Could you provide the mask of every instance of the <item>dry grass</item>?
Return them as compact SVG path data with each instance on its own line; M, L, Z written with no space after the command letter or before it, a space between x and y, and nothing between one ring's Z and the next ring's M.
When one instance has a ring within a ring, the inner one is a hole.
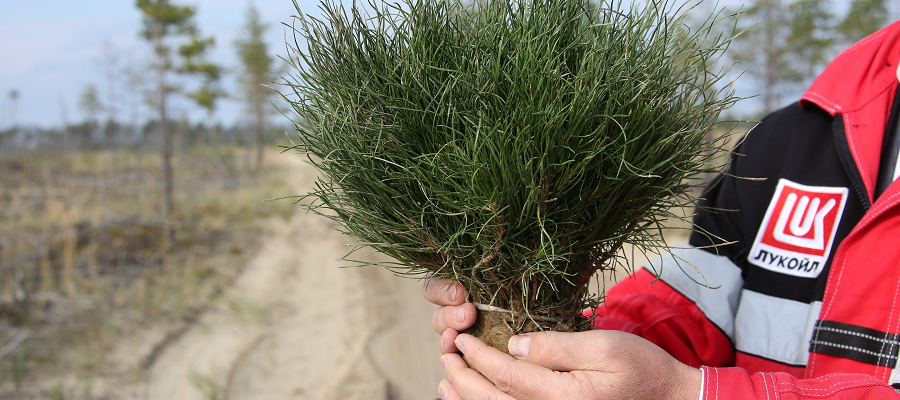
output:
M242 149L223 147L214 149L195 149L176 156L176 205L179 224L177 240L169 252L165 250L161 184L156 154L133 151L101 151L70 153L35 152L0 155L0 398L90 398L93 378L105 372L111 345L119 338L149 325L194 319L240 269L243 261L252 253L268 218L287 218L294 209L288 202L264 202L290 192L279 167L270 163L258 175L247 172Z

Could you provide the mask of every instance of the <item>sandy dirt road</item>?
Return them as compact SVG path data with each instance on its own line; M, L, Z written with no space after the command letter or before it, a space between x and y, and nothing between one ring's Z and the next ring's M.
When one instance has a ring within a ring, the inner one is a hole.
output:
M431 315L436 307L426 302L420 292L420 282L396 277L382 267L344 268L349 264L338 261L347 251L352 239L340 234L327 218L299 211L289 220L272 220L270 233L262 241L258 253L214 304L192 322L178 329L152 329L120 345L124 366L116 378L99 380L95 387L98 398L117 399L187 400L198 399L312 399L429 400L437 397L437 384L444 375L439 363L438 336L431 328ZM280 154L276 160L288 164L296 193L306 193L315 178L315 171L295 156ZM606 276L606 285L611 285L614 277Z
M434 399L437 394L437 385L442 376L436 342L439 337L430 329L431 314L435 308L421 297L418 281L395 277L382 268L339 268L348 264L336 261L345 254L352 239L339 234L328 219L298 211L289 221L275 222L270 237L264 240L258 254L216 303L181 333L158 350L151 363L141 368L137 382L129 391L132 398L155 399ZM305 193L313 181L315 171L295 156L283 154L277 158L289 164L297 193Z

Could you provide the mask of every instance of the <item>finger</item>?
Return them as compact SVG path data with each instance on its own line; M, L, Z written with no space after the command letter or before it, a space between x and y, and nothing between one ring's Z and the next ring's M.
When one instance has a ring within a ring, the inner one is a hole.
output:
M508 349L512 355L519 359L533 363L555 371L593 370L606 373L604 366L608 367L614 365L606 361L612 359L625 352L629 353L632 357L654 349L648 349L646 345L655 348L650 342L633 335L616 331L595 330L583 332L555 332L551 331L528 333L511 337L508 343Z
M433 328L438 333L442 333L448 328L453 329L458 331L462 331L472 326L476 320L477 312L475 306L471 303L465 303L458 306L447 306L438 308L433 315Z
M442 400L462 400L458 393L453 388L451 384L445 378L440 382L438 390Z
M441 335L439 348L442 354L453 353L459 352L454 342L456 338L459 334L459 332L453 329L447 328Z
M465 288L460 284L450 280L433 278L423 280L422 289L424 297L430 302L442 306L455 306L463 304L466 300L467 293Z
M457 348L466 355L466 361L499 389L517 399L539 399L554 398L569 391L574 381L569 374L560 373L529 362L518 360L487 345L479 339L467 334L459 334L456 340ZM454 384L458 392L461 389Z
M450 387L448 391L449 396L451 390L458 397L450 399L475 400L516 400L502 391L478 372L469 368L464 360L458 354L446 354L442 356L442 360Z

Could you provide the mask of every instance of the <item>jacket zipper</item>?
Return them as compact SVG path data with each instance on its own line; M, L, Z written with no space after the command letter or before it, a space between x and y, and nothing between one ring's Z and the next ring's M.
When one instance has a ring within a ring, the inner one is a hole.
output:
M845 133L843 117L838 113L834 118L832 129L837 152L842 165L850 180L855 191L859 197L865 213L869 210L872 204L867 192L860 173L853 159Z

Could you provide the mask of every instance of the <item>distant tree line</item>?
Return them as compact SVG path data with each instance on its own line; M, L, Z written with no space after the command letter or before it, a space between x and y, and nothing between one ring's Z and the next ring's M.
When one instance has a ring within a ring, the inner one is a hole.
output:
M784 106L786 101L794 101L799 93L804 90L838 52L893 21L889 0L851 0L846 14L838 15L835 9L837 0L755 0L746 2L740 18L742 33L729 50L736 63L734 70L741 72L754 83L762 104L760 116Z
M17 148L48 148L68 150L107 148L157 148L159 152L164 195L164 223L167 228L167 243L175 243L178 216L174 201L175 173L172 161L174 148L201 146L211 148L228 143L246 146L246 164L258 173L263 161L263 148L272 129L267 122L274 110L270 102L276 93L267 86L273 79L273 59L263 38L267 29L252 1L248 3L243 30L233 45L241 63L237 78L241 85L238 93L225 93L220 82L226 68L212 62L208 56L216 41L214 36L202 33L195 21L196 7L178 4L171 0L133 0L143 19L139 34L146 42L151 55L148 60L130 63L128 68L120 68L118 56L107 47L101 62L106 78L107 100L93 84L86 85L77 103L84 120L79 123L70 123L64 104L60 104L64 125L57 129L20 128L16 121L16 108L20 94L17 90L10 91L7 97L9 126L0 132L0 149ZM213 119L220 100L227 97L238 100L246 105L247 117L238 119L251 122L241 127L224 128ZM203 109L206 117L203 123L188 122L184 116L190 107ZM131 109L129 121L123 122L119 109ZM143 124L139 112L146 107L152 111ZM116 90L123 77L127 78L128 90ZM218 153L212 152L210 156L222 158Z
M116 123L111 121L95 122L87 120L58 127L48 127L20 126L16 128L0 129L0 151L6 150L11 151L26 149L36 149L54 151L74 151L120 149L122 148L141 151L158 151L158 123L154 118L136 126ZM173 135L175 149L189 149L199 146L210 146L223 145L237 147L252 148L257 144L254 135L249 134L248 127L239 124L231 125L223 125L219 123L210 126L207 121L195 122L183 118L168 121ZM284 137L284 131L292 128L283 124L270 124L264 132L264 145L273 146L279 139ZM217 131L213 141L209 135L209 130Z

